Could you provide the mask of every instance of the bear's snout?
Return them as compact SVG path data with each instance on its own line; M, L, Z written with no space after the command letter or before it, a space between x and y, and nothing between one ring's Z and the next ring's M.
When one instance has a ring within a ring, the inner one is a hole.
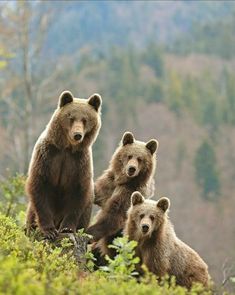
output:
M134 166L130 166L128 169L128 174L129 176L133 176L134 175L136 171L136 167Z
M128 162L126 168L126 172L127 176L132 177L133 177L137 176L139 172L138 167L138 163L137 159L133 158L131 158Z
M80 141L81 140L83 136L80 132L75 132L77 133L74 133L73 137L75 141Z
M147 233L149 230L149 225L147 224L143 224L142 227L142 231L143 233Z

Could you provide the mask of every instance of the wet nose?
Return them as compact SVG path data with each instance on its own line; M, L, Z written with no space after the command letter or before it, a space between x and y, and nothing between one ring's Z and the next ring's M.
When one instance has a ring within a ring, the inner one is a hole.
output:
M143 233L147 233L149 229L149 225L145 224L144 225L143 223L142 228Z
M74 140L77 141L81 140L82 136L82 134L80 133L75 133L74 136Z
M134 174L136 170L137 169L133 166L130 166L128 169L128 173L130 174Z

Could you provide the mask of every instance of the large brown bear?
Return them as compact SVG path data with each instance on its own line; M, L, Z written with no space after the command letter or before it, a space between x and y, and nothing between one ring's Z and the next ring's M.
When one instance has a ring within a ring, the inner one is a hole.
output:
M99 241L97 245L103 255L106 254L112 255L107 246L112 240L124 227L127 211L130 205L131 194L136 190L141 191L143 195L148 195L154 177L156 162L156 153L158 146L158 142L153 139L146 143L136 140L131 132L125 132L120 145L115 152L110 162L109 168L97 182L96 187L95 202L100 204L102 207L96 218L96 223L88 228L87 233L91 234L95 241Z
M172 225L168 218L167 212L171 202L166 198L162 198L156 202L156 201L144 199L140 192L133 192L131 199L131 206L128 211L128 218L125 225L124 234L128 236L130 240L134 240L138 242L136 250L136 255L140 257L141 263L147 266L148 270L161 277L167 274L175 276L177 284L190 288L193 282L198 282L206 286L208 285L209 277L207 265L196 252L178 238L175 233Z
M90 218L94 194L93 189L93 176L92 153L91 147L97 136L101 125L100 112L102 100L98 94L93 95L87 99L82 99L74 98L71 92L65 91L60 95L58 106L46 128L37 141L34 148L29 168L29 173L26 185L26 191L29 198L29 203L27 217L27 228L29 229L38 225L46 238L54 239L59 232L74 232L80 228L87 228Z

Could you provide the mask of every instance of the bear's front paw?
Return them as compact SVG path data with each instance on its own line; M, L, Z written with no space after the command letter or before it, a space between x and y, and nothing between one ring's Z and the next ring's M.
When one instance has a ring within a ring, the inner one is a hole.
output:
M44 230L44 235L46 240L47 239L53 241L55 240L58 235L58 231L54 228L49 228L51 229Z
M60 233L74 233L74 230L72 228L66 227L64 227L60 229Z
M86 235L87 234L91 236L89 242L97 242L99 239L99 237L97 237L97 233L95 229L94 230L93 226L89 227L86 231Z

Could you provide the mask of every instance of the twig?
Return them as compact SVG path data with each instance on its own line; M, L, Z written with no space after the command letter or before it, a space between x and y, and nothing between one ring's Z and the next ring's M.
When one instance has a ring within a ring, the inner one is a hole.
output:
M223 286L231 279L229 278L235 277L235 275L233 272L232 274L233 267L232 265L228 266L228 262L226 258L225 260L222 267L223 273L223 277L222 286Z

